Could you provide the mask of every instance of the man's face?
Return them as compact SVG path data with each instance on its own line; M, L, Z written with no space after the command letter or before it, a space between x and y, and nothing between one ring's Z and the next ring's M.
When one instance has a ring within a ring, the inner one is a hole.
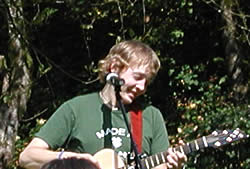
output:
M135 68L130 68L126 69L120 73L120 78L124 79L125 80L125 84L121 87L121 91L120 93L122 100L124 104L131 104L135 98L145 93L148 85L146 73L146 68L142 66Z

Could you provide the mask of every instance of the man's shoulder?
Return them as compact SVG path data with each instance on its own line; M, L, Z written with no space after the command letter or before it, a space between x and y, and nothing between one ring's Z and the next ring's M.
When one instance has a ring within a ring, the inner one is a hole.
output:
M152 105L148 104L148 105L144 107L143 112L144 119L145 118L150 118L150 120L157 119L161 119L162 117L162 113L159 108L156 107Z
M154 112L160 112L159 108L156 107L150 104L146 104L148 105L144 105L144 109L145 111Z
M63 105L68 106L75 109L84 107L95 106L99 104L100 104L100 99L98 93L99 92L94 92L96 93L89 93L81 95L76 96L65 102L64 103Z
M76 102L82 103L82 101L93 100L94 99L98 99L98 93L96 92L92 92L94 93L89 93L81 95L76 96L66 102L71 103L78 103Z

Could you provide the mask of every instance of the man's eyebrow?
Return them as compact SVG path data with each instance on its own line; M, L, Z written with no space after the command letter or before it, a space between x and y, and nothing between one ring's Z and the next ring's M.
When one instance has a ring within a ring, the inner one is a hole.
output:
M135 72L133 73L136 77L137 76L141 78L145 78L148 79L148 77L146 73L140 72Z
M141 75L146 76L146 73L137 71L133 71L134 74L138 74Z

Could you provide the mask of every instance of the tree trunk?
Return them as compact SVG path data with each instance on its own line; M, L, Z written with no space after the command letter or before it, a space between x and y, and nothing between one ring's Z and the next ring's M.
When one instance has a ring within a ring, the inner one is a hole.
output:
M239 43L236 38L236 22L233 18L233 12L232 8L234 2L225 0L221 0L222 14L222 18L224 22L224 27L223 38L225 45L225 51L226 59L227 63L228 73L233 90L233 94L232 92L233 98L235 98L237 102L238 101L242 100L247 93L248 89L248 85L244 81L244 77L242 68L241 63L242 65L242 54Z
M10 1L4 1L5 3L7 15L9 36L8 55L7 57L1 57L7 62L8 71L0 71L4 73L3 75L2 92L0 104L0 169L7 168L8 164L10 163L14 153L15 144L15 140L17 135L18 124L18 116L23 113L26 109L27 101L29 100L31 89L31 77L30 72L32 64L31 58L29 54L27 46L22 37L25 35L23 17L22 13L21 0L12 0Z

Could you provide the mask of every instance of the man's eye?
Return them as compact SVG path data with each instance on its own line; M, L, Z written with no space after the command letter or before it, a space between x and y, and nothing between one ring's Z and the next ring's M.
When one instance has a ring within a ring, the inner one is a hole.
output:
M135 74L134 77L136 80L141 80L145 77L140 75L136 74Z

